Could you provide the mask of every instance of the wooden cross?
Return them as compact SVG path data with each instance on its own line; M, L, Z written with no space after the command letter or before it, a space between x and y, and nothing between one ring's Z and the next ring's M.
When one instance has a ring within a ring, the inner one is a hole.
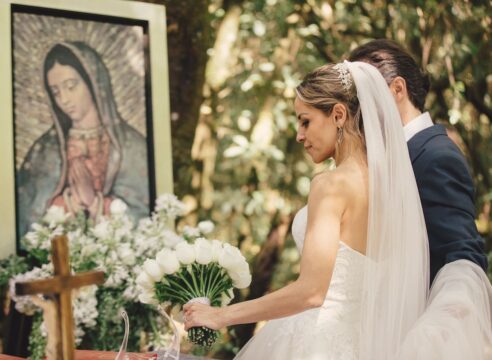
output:
M56 360L74 360L74 346L73 323L71 293L72 289L90 285L98 285L104 283L104 273L100 271L93 271L72 275L70 269L68 245L68 240L66 235L53 237L51 245L51 254L54 270L54 277L30 282L17 282L15 286L17 295L23 295L46 294L54 295L54 299L57 316L56 320L57 332L60 336L56 340Z

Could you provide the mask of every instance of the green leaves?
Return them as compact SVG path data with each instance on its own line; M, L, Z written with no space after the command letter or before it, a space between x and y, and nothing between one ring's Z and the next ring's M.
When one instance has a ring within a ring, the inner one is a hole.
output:
M14 255L0 260L0 288L7 287L10 278L17 274L23 273L30 269L26 258Z
M222 306L222 295L227 293L233 288L233 284L232 280L224 269L216 261L205 265L194 263L186 266L182 266L177 273L165 275L161 281L155 283L154 287L156 297L159 303L169 302L173 305L184 305L193 299L203 297L209 299L211 306ZM188 330L188 339L193 343L208 348L219 338L219 332L205 327L195 327Z
M157 299L160 303L169 302L183 305L193 298L205 297L210 300L212 306L221 306L221 295L227 292L233 287L232 280L224 269L221 268L215 261L206 265L203 265L194 263L187 266L183 266L176 274L165 275L161 281L154 284Z

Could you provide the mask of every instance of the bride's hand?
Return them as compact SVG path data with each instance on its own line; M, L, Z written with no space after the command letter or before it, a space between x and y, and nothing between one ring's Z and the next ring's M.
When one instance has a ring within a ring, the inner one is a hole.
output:
M186 331L193 327L197 327L202 326L210 328L210 329L217 330L225 326L225 325L222 321L221 308L211 306L198 303L191 304L185 304L183 307L184 316L183 316L185 328Z

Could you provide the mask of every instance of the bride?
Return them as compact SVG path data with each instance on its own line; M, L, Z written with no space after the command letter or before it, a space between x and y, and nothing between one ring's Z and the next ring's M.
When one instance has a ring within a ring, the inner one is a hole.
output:
M489 359L492 341L490 310L491 287L482 269L469 261L461 260L446 265L437 276L430 293L428 289L429 270L428 245L424 218L396 104L381 74L371 65L359 62L325 65L308 74L298 87L295 108L298 120L298 140L316 164L333 156L337 169L316 176L312 181L307 205L297 213L291 230L301 255L301 271L297 280L281 289L256 299L221 308L197 304L184 305L185 327L202 326L218 329L230 325L270 320L245 346L237 355L237 359L322 359L345 360L365 359L376 360L413 359Z

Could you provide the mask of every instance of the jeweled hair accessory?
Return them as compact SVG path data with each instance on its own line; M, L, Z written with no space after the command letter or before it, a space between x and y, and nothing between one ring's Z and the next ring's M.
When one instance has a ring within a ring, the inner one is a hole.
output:
M333 68L337 70L338 72L338 76L343 86L346 91L349 91L352 85L352 77L350 73L347 64L344 62L340 62L342 63L337 63Z

